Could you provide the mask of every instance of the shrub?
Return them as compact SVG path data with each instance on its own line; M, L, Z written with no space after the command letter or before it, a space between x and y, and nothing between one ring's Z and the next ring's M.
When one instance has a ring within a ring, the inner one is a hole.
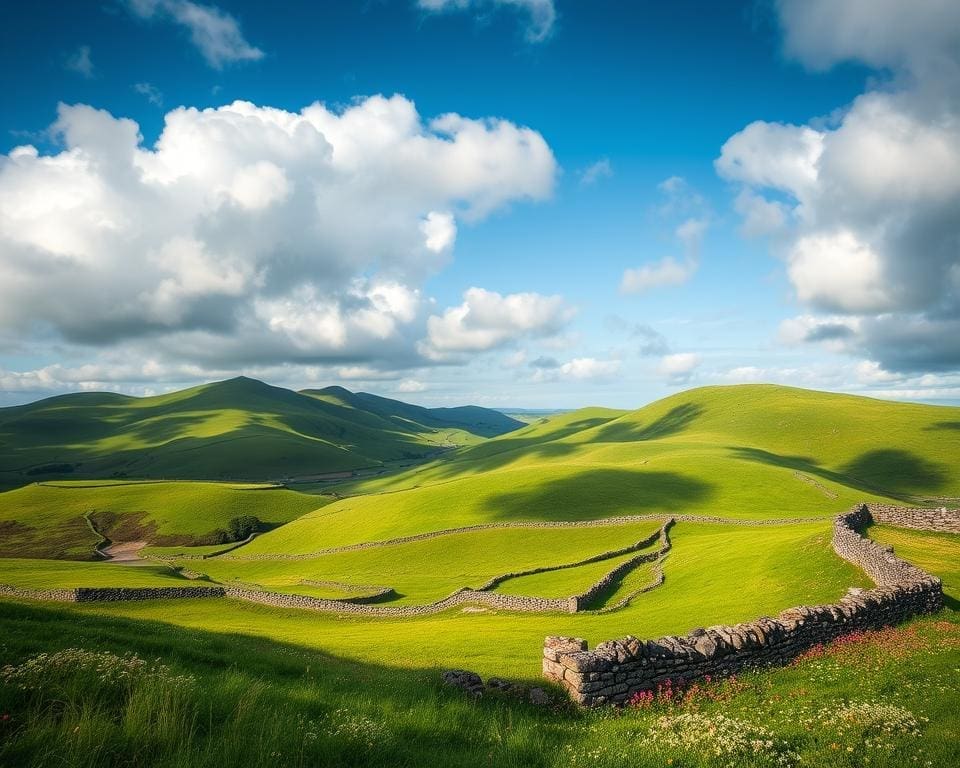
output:
M261 529L262 523L258 517L247 515L232 518L228 524L228 532L231 541L240 541L257 532Z

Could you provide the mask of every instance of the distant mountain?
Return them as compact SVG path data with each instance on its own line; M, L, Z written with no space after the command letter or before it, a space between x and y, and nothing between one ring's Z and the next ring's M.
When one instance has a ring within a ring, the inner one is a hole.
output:
M325 474L379 466L387 462L425 457L454 445L468 445L520 428L523 424L496 411L472 406L430 409L338 387L296 392L244 377L237 378L155 397L140 398L108 393L79 393L53 397L22 406L0 408L0 484L10 487L37 480L76 478L274 479Z

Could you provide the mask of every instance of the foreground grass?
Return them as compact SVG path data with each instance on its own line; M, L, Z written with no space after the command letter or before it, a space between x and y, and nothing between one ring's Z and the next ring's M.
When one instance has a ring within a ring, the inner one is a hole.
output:
M786 668L713 683L642 707L581 713L563 704L544 709L510 698L483 697L479 702L440 686L438 669L408 670L354 662L304 648L246 636L177 628L160 623L107 618L23 604L1 603L0 612L0 664L8 665L0 675L0 766L505 766L703 766L933 766L947 768L960 760L957 707L960 676L960 623L951 612L880 633L862 634Z

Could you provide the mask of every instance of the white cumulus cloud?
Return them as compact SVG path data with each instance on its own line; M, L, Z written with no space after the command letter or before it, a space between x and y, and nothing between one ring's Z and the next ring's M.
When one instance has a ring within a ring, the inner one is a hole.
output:
M424 337L430 302L421 295L421 282L445 264L455 243L458 217L475 221L511 201L550 196L557 167L552 153L539 133L502 120L474 120L451 113L425 122L408 99L373 95L337 112L315 102L297 113L240 101L210 110L181 107L168 112L157 144L144 147L137 123L85 105L61 106L53 129L63 148L46 155L31 146L20 146L0 158L0 339L49 338L51 332L69 341L101 347L148 339L154 352L195 358L209 365L331 360L353 364L418 360L416 342Z
M850 333L842 348L895 372L960 369L960 200L960 4L938 0L904 3L893 0L780 0L777 5L787 53L816 70L844 61L858 61L892 74L888 82L880 82L827 119L814 119L806 126L756 121L726 141L715 164L719 174L741 186L736 208L744 215L744 234L778 233L777 247L799 300L816 313L850 315Z
M521 293L505 295L474 287L467 290L460 305L446 309L443 314L430 316L427 323L428 335L420 349L431 359L442 359L456 353L485 351L525 337L543 337L557 335L573 317L575 310L567 304L561 296L546 296L535 293Z
M700 365L701 359L696 353L682 352L663 356L657 366L657 372L664 376L673 383L686 383L691 377L696 368Z

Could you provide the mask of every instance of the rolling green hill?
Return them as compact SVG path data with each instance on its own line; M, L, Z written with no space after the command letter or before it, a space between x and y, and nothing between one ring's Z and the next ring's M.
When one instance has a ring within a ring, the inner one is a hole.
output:
M588 520L618 515L684 513L750 518L832 515L863 499L950 501L960 497L960 408L890 402L769 385L743 385L689 390L628 413L589 408L542 421L400 474L349 483L337 490L358 495L333 503L251 543L250 551L305 551L359 541L376 540L466 525L524 520Z
M670 551L621 575L581 613L522 613L474 604L415 616L370 616L315 612L230 600L154 600L74 605L64 611L80 629L122 620L157 631L163 622L185 637L217 631L231 643L276 641L292 659L319 650L297 705L343 665L360 672L336 677L356 694L382 697L382 688L370 689L370 668L383 668L390 679L411 675L436 680L436 669L453 667L530 680L539 674L543 636L561 633L597 642L628 634L649 637L774 614L788 606L834 601L850 586L869 587L867 575L833 553L830 516L863 499L949 503L960 495L960 409L902 404L770 386L743 386L691 390L631 412L592 408L540 419L520 429L447 452L430 464L337 484L338 499L240 483L95 481L43 482L0 494L0 577L0 584L34 588L110 585L147 586L218 583L277 592L336 598L393 588L378 605L408 607L428 604L462 587L493 583L498 594L560 599L582 591L609 570L658 544L645 544L669 514L732 518L709 521L681 517L670 530ZM778 703L808 691L820 707L827 696L846 698L878 691L907 690L917 708L935 689L912 689L913 682L942 686L943 669L955 667L956 648L941 648L940 635L955 626L958 536L874 526L870 533L944 578L948 611L920 622L941 655L929 662L926 647L912 651L911 686L905 686L902 648L883 669L872 661L820 677L796 665L756 680L759 693L778 675L789 679L774 697ZM175 546L146 549L168 560L141 568L39 559L90 551L95 537L83 517L115 523L118 538L135 534L159 542L200 534L238 514L252 514L278 526L226 555L210 547ZM354 429L410 435L421 426L443 429L415 407L400 409L337 388L282 396L351 412ZM944 705L926 714L933 726L922 742L932 755L955 726L955 698L932 696ZM630 709L575 726L595 744L620 736L617 724L644 714ZM813 765L831 766L837 734L807 747L810 754L827 756ZM752 694L744 697L745 712L779 712ZM640 513L652 518L584 526L579 522ZM2 598L0 624L14 626L4 613L29 610ZM187 582L171 565L202 573L204 579ZM575 764L621 764L599 761L583 749ZM774 725L787 733L798 716L792 712ZM895 630L908 646L918 640L908 628ZM566 747L553 764L572 764ZM664 579L644 593L657 568ZM568 527L529 525L564 520ZM492 523L493 528L446 529ZM272 676L263 686L274 690L279 680ZM476 718L477 702L463 718ZM356 698L341 711L355 712Z
M0 485L11 487L40 479L67 478L277 479L295 476L313 476L381 466L388 462L422 458L455 445L463 445L515 429L522 425L500 413L481 408L426 409L371 395L351 393L339 387L299 393L242 377L156 397L138 398L106 393L83 393L60 396L21 406L0 409Z

